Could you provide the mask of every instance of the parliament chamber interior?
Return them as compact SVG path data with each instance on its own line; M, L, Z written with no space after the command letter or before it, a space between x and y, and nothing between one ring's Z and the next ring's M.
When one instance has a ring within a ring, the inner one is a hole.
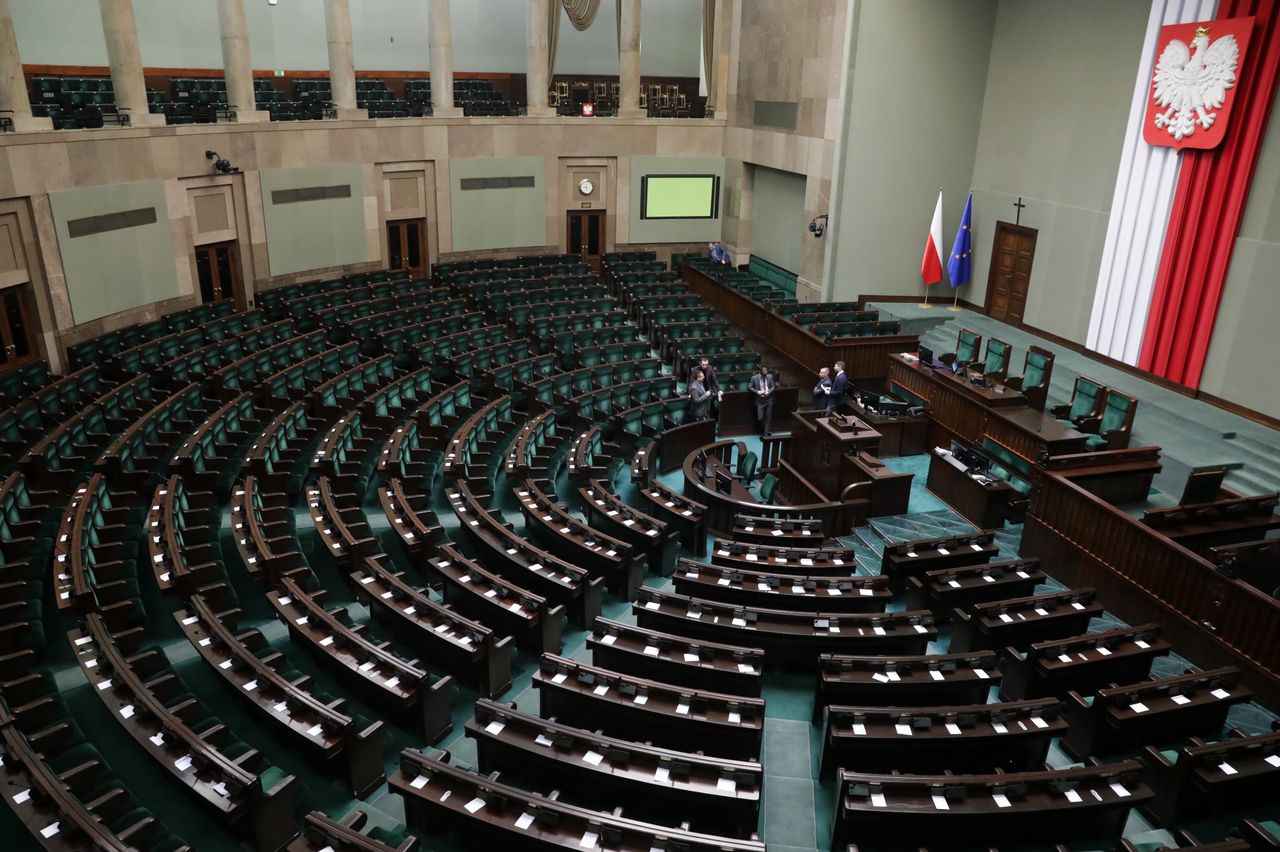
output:
M522 850L1244 850L1280 848L1280 294L1273 275L1280 249L1280 2L1269 0L0 0L0 849L291 852Z

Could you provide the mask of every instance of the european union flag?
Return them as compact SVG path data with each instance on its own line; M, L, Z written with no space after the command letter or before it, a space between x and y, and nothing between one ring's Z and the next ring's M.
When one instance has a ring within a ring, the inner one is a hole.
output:
M970 282L971 275L972 235L972 193L970 193L966 205L947 265L948 276L950 280L950 285L953 289Z

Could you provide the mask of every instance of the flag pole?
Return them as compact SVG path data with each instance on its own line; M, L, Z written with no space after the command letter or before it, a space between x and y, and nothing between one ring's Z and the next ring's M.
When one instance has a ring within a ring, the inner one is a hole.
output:
M961 310L958 305L958 287L954 288L954 293L953 304L946 309L949 311L954 312L958 312Z
M933 306L928 303L929 291L929 287L932 285L925 285L926 287L924 294L924 300L922 303L918 303L917 307L924 309L931 309Z

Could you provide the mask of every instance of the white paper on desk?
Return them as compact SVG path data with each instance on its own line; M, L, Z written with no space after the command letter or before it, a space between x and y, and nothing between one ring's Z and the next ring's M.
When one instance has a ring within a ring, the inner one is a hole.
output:
M521 830L526 830L534 823L534 816L526 812L525 812L516 820L515 827Z
M685 662L699 662L701 657L697 654L687 652L683 654L683 658Z
M1082 798L1079 793L1075 789L1070 789L1063 792L1065 796L1070 802L1077 803L1082 802Z
M890 681L889 680L888 676L882 673L872 673L872 679L882 683Z
M962 735L962 731L959 726L954 723L946 723L945 727L950 735Z
M740 663L738 665L738 672L746 674L755 674L756 672L755 668L752 665Z
M992 798L997 807L1002 808L1008 808L1012 806L1006 795L1000 794L992 794Z
M889 681L894 682L898 682L902 679L899 673L895 671L890 671L886 673Z
M1273 767L1280 768L1280 755L1270 755L1266 757L1265 756L1264 761Z
M1018 577L1025 579L1029 579L1029 575L1023 570L1018 570L1016 573Z
M648 700L648 696L643 694L638 694L633 697L633 703L642 706L646 704Z
M871 803L873 807L882 808L887 807L886 796L882 793L872 793L870 797Z
M1045 609L1041 608L1036 608L1032 611L1034 611L1036 615L1043 617L1048 615L1048 613Z
M873 626L873 633L878 636L883 636L887 634L886 629L880 626Z
M564 683L567 679L567 673L558 673L551 678L551 682L555 684L560 684Z
M309 736L315 736L319 735L322 731L322 726L319 724L313 726L306 731Z
M1007 727L1003 723L997 722L992 722L992 728L998 733L1003 734L1008 732Z
M908 551L906 555L907 555L908 558L915 558L917 557L917 553L913 551Z
M603 760L603 755L594 751L588 750L583 756L583 761L594 766L598 766Z
M593 694L597 696L603 696L607 694L609 690L609 686L604 684L596 686L593 691Z
M1111 783L1110 787L1116 795L1123 798L1129 796L1130 792L1120 783Z
M771 588L768 583L764 582L758 582L757 585L758 591L765 592L770 592Z
M535 738L535 743L545 747L553 747L553 740L543 734L538 734Z
M738 617L732 617L731 622L734 626L741 627L745 627L746 623L745 619Z
M731 584L729 578L721 576L717 581L717 584L721 586L728 586ZM698 574L691 574L693 575L688 575L691 579L696 578Z
M734 711L728 711L727 716L728 722L732 724L741 724L741 716L740 712Z
M950 554L949 550L945 548L937 548L937 552L938 554L946 556Z
M1062 654L1058 656L1059 661L1065 663L1072 663L1072 658L1066 654Z
M1073 602L1072 607L1077 610L1084 610L1085 606L1079 602Z
M982 551L982 546L978 544L974 543L970 545L970 546L973 551L978 552Z
M1210 694L1216 698L1221 699L1225 699L1229 697L1230 693L1226 690L1220 688L1213 690Z
M799 585L792 585L791 589L793 594L804 594L804 590L803 586Z
M1135 645L1142 649L1150 649L1150 644L1143 640L1135 640Z
M995 582L995 577L991 575L982 575L982 579L986 582L991 583Z
M428 778L424 775L418 775L410 784L410 786L415 789L422 789L428 782Z
M670 776L669 768L660 766L655 771L655 780L662 783L668 783Z
M1131 711L1135 713L1143 713L1148 711L1149 709L1146 705L1141 702L1135 702L1130 705Z
M866 736L866 729L865 724L858 723L854 723L852 726L852 731L854 735L859 736Z
M1042 718L1038 716L1032 716L1031 719L1032 724L1036 726L1037 728L1044 729L1049 727L1049 724Z
M602 636L600 640L600 644L610 645L615 644L617 637L612 634L607 634Z
M653 601L648 601L644 604L646 608L652 610L660 609L660 603Z
M1098 647L1097 649L1099 654L1103 656L1109 656L1113 653L1109 648L1103 647Z
M949 587L954 588L960 588L962 584L958 581L953 579L948 581Z
M771 530L771 535L776 536L780 536L784 534L783 530L777 529Z
M1170 697L1173 702L1178 705L1184 705L1190 703L1191 699L1184 695L1172 695Z
M934 795L931 799L936 810L949 810L949 805L945 797L941 795Z
M485 800L478 797L476 797L465 805L465 809L470 813L474 813L483 808L486 804Z
M841 566L845 565L843 559L833 557L831 560L834 565Z
M485 729L485 732L495 736L501 733L505 727L505 723L497 720L489 722Z
M677 705L675 713L682 715L688 715L690 710L689 705L681 703Z
M814 564L812 558L801 558L800 562L802 566L811 566Z
M1013 621L1012 617L1006 613L1002 613L998 616L1000 621L1005 623L1009 623Z
M1218 767L1218 769L1228 776L1238 774L1238 770L1226 762L1221 762Z
M901 736L913 736L913 731L911 725L907 724L895 724L895 732Z
M946 678L943 672L935 669L936 670L930 670L930 675L934 681L942 681Z
M725 792L736 793L736 783L734 779L721 777L717 782L717 789Z
M990 677L987 672L983 669L975 668L971 670L978 678L983 679L989 679Z
M40 832L41 836L47 839L50 838L59 833L60 829L60 821L56 821L41 829Z

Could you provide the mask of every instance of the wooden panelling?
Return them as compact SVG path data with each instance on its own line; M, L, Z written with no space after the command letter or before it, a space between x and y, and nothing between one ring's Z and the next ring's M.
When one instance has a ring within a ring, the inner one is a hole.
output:
M1280 701L1280 603L1253 587L1227 577L1206 561L1057 473L1043 472L1029 508L1020 551L1023 556L1040 556L1047 572L1071 586L1094 586L1110 609L1131 622L1156 620L1179 651L1200 666L1235 665L1243 670L1246 682L1266 702Z

